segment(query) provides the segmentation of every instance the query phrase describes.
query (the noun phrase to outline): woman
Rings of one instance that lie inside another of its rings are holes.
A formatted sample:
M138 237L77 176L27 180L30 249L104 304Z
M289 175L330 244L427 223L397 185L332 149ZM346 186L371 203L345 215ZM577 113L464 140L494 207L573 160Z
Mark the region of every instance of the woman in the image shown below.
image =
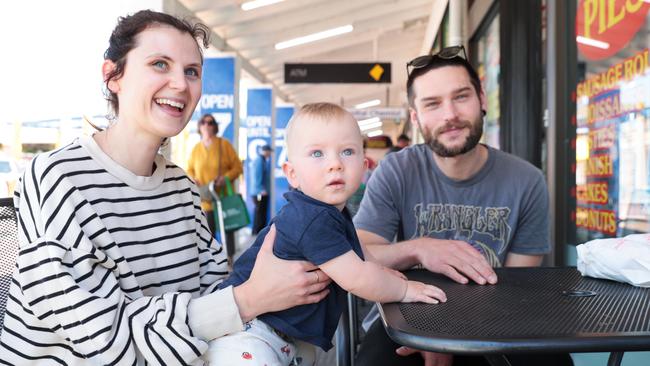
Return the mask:
M243 329L243 323L262 313L320 301L327 293L324 272L306 273L315 268L307 263L284 262L272 255L272 239L265 242L265 251L259 256L251 279L238 287L215 290L227 272L225 254L211 236L202 212L197 188L182 170L156 153L162 142L184 129L200 97L202 57L197 38L207 46L205 26L192 24L162 13L143 11L120 19L111 36L102 69L109 103L115 118L110 127L89 137L82 137L58 150L38 155L26 170L15 195L19 224L20 249L0 338L0 355L5 364L47 364L70 365L105 364L200 365L209 340ZM288 269L278 273L277 266Z
M188 164L188 175L193 178L197 185L203 186L213 182L216 188L222 188L225 184L225 177L228 177L232 183L240 176L243 170L242 165L235 150L227 140L217 136L219 127L214 117L210 114L205 114L198 121L198 131L202 140L193 147ZM210 228L213 233L215 232L215 223L213 217L213 209L211 200L209 198L201 201L201 206L208 218L208 223ZM228 239L229 244L233 242Z

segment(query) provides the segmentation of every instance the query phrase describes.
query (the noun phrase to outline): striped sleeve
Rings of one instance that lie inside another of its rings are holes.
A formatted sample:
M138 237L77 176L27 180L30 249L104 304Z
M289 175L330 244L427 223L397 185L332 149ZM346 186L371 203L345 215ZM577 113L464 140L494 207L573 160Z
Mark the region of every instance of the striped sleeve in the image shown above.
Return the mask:
M71 183L71 176L87 175L90 185L108 186L115 183L103 183L102 177L110 175L88 161L90 157L78 153L70 161L54 160L44 154L35 158L25 172L15 196L18 209L20 249L2 336L2 346L18 361L52 360L59 364L83 364L132 365L143 359L152 365L186 364L201 365L200 355L207 349L207 343L193 332L189 325L188 308L192 298L214 291L214 285L226 275L225 257L220 246L215 245L198 207L200 202L196 189L185 175L190 206L183 212L191 214L184 219L176 217L151 225L172 228L182 225L186 230L167 235L174 244L165 251L162 247L148 248L141 239L137 245L115 238L122 234L146 229L146 221L139 217L114 218L115 214L97 212L97 203L108 198L91 196L90 189L84 192L77 182ZM135 263L162 262L166 253L178 260L150 267L135 265ZM183 204L178 202L172 206L148 208L147 214ZM56 168L66 164L76 166L75 170ZM156 279L147 284L148 275ZM147 205L157 200L152 198L147 200ZM119 219L118 224L106 224ZM223 314L231 319L233 314Z

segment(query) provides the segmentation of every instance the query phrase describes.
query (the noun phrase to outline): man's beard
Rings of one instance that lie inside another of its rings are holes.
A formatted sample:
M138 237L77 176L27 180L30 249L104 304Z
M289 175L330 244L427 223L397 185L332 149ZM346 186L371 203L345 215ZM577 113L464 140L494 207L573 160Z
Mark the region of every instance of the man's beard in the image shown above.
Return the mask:
M425 142L433 151L437 155L441 157L454 157L468 152L477 146L482 136L483 130L482 118L478 118L473 124L469 121L459 121L456 123L449 123L433 132L425 128L421 131L425 140ZM444 132L453 128L469 128L470 132L462 146L451 148L446 147L443 143L438 140L438 136Z

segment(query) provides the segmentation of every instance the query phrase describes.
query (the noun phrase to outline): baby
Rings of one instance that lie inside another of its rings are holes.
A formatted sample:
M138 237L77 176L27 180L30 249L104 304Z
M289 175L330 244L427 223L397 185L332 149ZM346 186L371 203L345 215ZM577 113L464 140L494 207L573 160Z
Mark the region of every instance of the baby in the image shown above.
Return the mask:
M400 273L374 263L362 249L350 216L345 208L346 201L358 188L367 165L363 150L361 133L354 117L343 108L327 102L304 105L293 117L286 130L288 160L283 164L283 171L294 190L284 194L288 202L272 221L276 229L276 238L273 249L276 256L284 259L308 261L316 265L333 280L328 296L318 303L298 306L287 310L264 314L246 324L245 330L210 342L210 348L206 356L211 363L220 365L253 364L286 365L302 363L296 356L296 344L306 342L326 350L332 347L331 341L346 301L346 291L368 300L378 302L418 302L435 303L446 300L444 292L436 287L408 280ZM254 244L236 261L232 275L221 284L220 288L239 285L248 279L263 240L271 226L262 229Z

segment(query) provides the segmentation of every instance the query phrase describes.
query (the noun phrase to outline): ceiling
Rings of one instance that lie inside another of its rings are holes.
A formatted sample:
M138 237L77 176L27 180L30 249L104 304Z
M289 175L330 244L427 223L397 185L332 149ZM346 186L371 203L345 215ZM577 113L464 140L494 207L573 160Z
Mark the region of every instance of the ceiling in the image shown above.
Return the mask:
M446 6L447 0L289 0L244 12L240 6L245 0L171 0L166 2L168 9L171 5L177 13L193 15L213 30L212 43L218 50L236 52L241 57L243 69L261 82L273 84L276 88L276 94L286 101L300 104L319 101L327 101L348 106L374 99L381 99L380 107L401 106L406 103L405 85L406 81L405 65L407 61L419 55L425 42L431 42L431 36L425 41L425 34L431 33L430 15L438 8ZM392 82L383 84L284 84L284 63L322 63L327 62L391 62ZM351 23L354 28L352 32L327 39L282 50L275 50L274 45L279 42Z

